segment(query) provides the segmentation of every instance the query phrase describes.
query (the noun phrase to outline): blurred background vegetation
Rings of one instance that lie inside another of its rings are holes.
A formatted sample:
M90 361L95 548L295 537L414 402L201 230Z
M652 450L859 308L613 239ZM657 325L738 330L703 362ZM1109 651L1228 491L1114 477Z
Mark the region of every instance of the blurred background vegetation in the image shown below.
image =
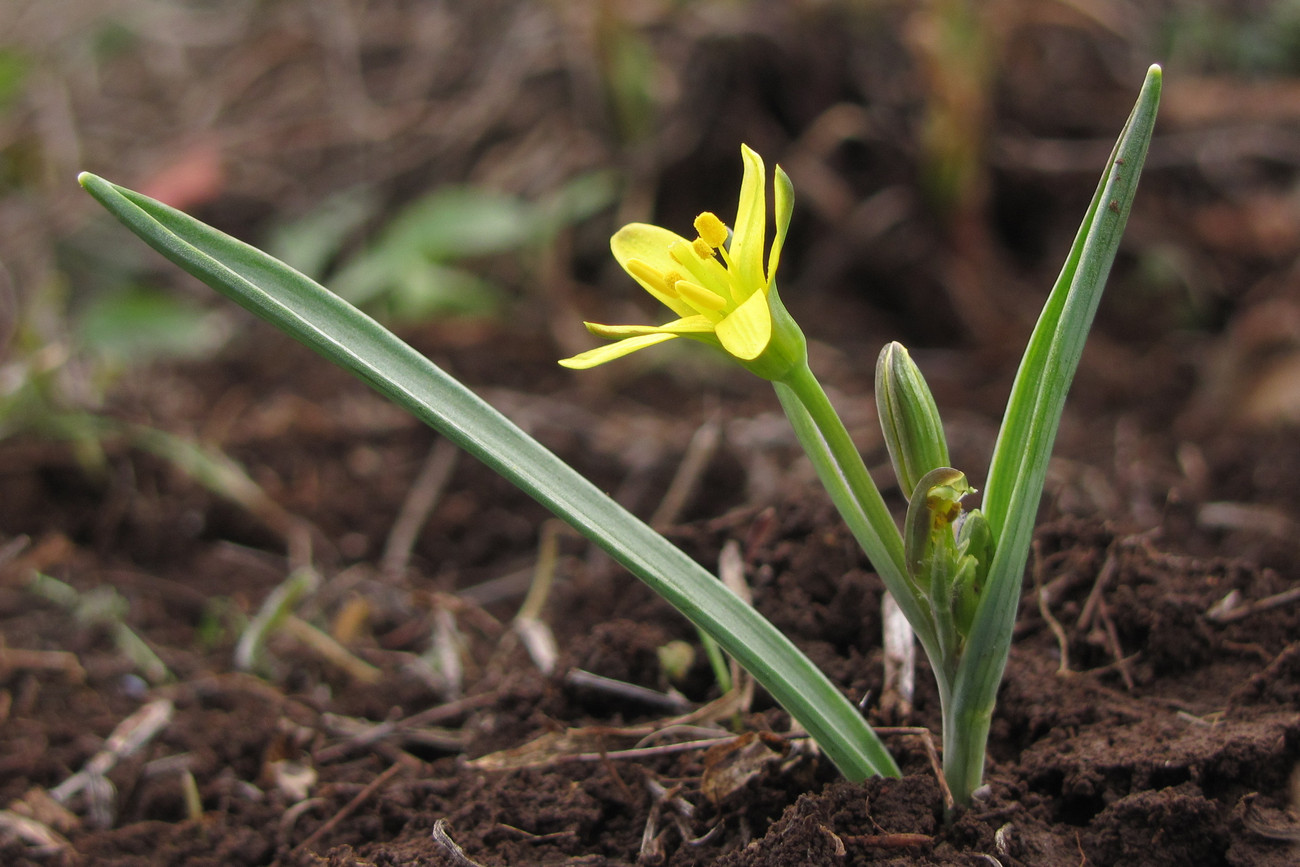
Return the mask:
M1142 392L1123 375L1141 361L1170 373L1191 425L1238 417L1267 425L1300 420L1300 309L1293 262L1300 245L1300 3L1295 0L793 0L627 0L431 2L424 0L10 0L0 5L0 436L39 424L53 412L97 410L111 384L161 358L208 356L241 339L248 322L129 238L76 187L75 174L86 169L164 200L282 257L398 326L468 316L548 341L556 358L591 345L579 320L644 321L663 317L611 263L606 239L619 224L641 218L686 231L696 211L732 209L744 141L791 173L799 198L782 274L783 295L811 336L868 361L886 339L973 354L1004 380L1059 264L1148 63L1165 64L1167 93L1150 163L1092 350L1121 401Z

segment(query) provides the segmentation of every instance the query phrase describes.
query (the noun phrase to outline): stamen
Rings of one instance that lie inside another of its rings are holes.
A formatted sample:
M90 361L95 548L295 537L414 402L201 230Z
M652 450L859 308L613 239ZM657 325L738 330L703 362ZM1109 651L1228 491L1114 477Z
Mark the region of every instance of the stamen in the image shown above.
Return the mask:
M726 308L727 303L726 299L712 291L687 280L679 280L674 284L673 288L678 297L690 304L700 312L711 311L720 311Z
M694 220L694 226L701 239L712 248L716 249L721 247L726 243L729 233L724 223L714 214L710 212L703 212Z
M670 257L676 262L689 270L690 266L686 258L687 254L687 250L694 250L694 246L680 240L670 244L668 251Z
M707 259L712 258L715 254L715 248L708 243L702 236L691 243L696 254L702 259Z
M669 275L665 275L643 260L633 258L628 260L625 266L627 271L634 277L650 285L662 293L671 297L676 297L671 284L681 277L674 272Z

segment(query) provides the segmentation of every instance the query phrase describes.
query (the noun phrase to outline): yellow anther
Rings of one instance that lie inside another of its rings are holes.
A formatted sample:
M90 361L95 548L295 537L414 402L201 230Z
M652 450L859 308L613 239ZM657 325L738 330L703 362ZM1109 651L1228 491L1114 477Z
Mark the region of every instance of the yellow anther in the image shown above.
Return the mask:
M712 248L720 248L726 243L729 233L724 223L714 214L710 212L703 212L694 220L694 226L701 239Z
M629 259L625 265L626 270L634 277L666 295L673 295L672 284L679 276L674 273L667 276L641 259Z
M702 259L707 259L712 258L715 254L715 248L708 243L705 239L701 237L692 242L692 246L696 254Z
M673 287L676 295L701 312L708 311L722 311L727 305L726 299L712 291L687 280L678 280Z

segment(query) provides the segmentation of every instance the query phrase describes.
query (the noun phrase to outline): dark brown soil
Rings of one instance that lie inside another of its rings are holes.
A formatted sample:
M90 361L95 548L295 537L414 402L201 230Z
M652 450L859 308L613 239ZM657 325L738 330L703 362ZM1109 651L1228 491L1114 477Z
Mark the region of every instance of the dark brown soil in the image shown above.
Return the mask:
M990 4L988 82L932 41L946 4L757 3L283 3L251 3L218 28L205 4L179 4L164 21L152 3L100 41L0 8L0 19L48 70L30 103L0 104L0 401L10 396L10 368L55 382L53 403L175 434L234 460L265 498L231 498L128 440L0 428L0 863L18 865L1005 865L1287 865L1300 863L1300 615L1295 479L1300 478L1300 298L1293 77L1249 81L1221 72L1229 54L1172 49L1161 123L1130 226L1063 420L989 748L988 788L949 822L926 739L938 740L938 703L923 664L910 714L884 689L880 583L824 498L765 384L675 346L580 376L554 362L591 344L578 321L654 319L607 257L607 237L622 219L652 219L675 228L734 200L741 140L788 168L801 197L782 265L782 296L811 338L813 359L882 485L890 478L870 394L875 353L890 338L910 345L944 410L954 462L980 484L1020 350L1146 67L1195 4ZM361 186L385 203L367 232L424 191L461 182L541 200L588 169L618 174L621 204L559 232L544 252L468 263L504 287L496 317L405 328L404 335L641 516L656 515L689 453L703 459L664 530L711 571L734 543L756 603L882 730L906 776L846 783L761 690L722 697L702 654L670 679L659 650L699 638L679 615L506 484L325 363L244 317L215 358L134 366L96 403L97 369L71 344L69 316L118 269L212 303L207 291L129 260L134 243L71 186L79 168L161 194L250 241L337 191ZM296 568L319 579L247 672L234 662L247 622ZM976 172L967 185L936 186L936 159L964 157L925 137L934 119L954 121ZM556 577L537 621L515 621L538 568ZM1230 46L1238 3L1214 3L1216 33ZM403 512L424 494L431 504L402 543ZM555 659L525 641L541 623L555 639ZM152 674L131 642L139 639L166 669ZM41 296L69 285L68 311ZM133 731L141 742L104 754Z
M364 684L287 634L273 639L263 677L232 671L233 609L249 614L286 573L271 531L153 459L110 445L103 472L88 475L62 447L16 440L3 447L4 527L31 540L5 567L0 622L7 649L71 651L80 672L15 661L5 664L2 797L12 810L38 809L46 793L87 763L114 729L147 699L169 699L175 714L147 744L111 769L108 827L95 827L82 795L69 800L59 853L39 857L33 842L10 837L0 852L7 863L200 864L453 864L431 833L437 821L477 864L970 864L978 854L1009 864L1294 864L1288 820L1300 743L1300 609L1289 603L1248 614L1248 606L1293 586L1281 570L1258 565L1268 546L1234 557L1232 540L1187 522L1188 502L1166 502L1159 523L1136 530L1098 515L1062 512L1075 481L1056 485L1037 539L1017 637L993 728L988 792L950 824L920 737L887 733L906 778L847 784L803 742L777 739L741 766L752 776L734 790L709 781L727 758L701 748L620 755L625 750L749 732L787 734L790 721L760 693L740 716L706 712L688 729L668 721L718 696L702 663L680 684L685 704L675 713L638 698L570 682L575 668L661 691L669 686L656 653L668 640L694 638L682 619L632 579L564 536L546 619L560 645L554 673L541 675L509 629L536 552L539 511L468 460L458 464L402 574L385 577L374 563L431 436L299 350L259 333L270 350L202 367L157 372L156 383L187 377L210 384L185 407L196 426L248 388L259 391L225 421L223 443L275 497L316 529L315 561L326 580L302 614L327 628L360 599L368 611L349 649L379 672ZM744 447L712 461L688 509L717 504L720 517L675 526L671 534L703 563L714 564L727 539L739 542L756 603L856 700L881 695L879 583L832 512L792 468L781 472L783 494L768 507L742 506ZM639 491L652 504L694 424L630 402L566 390L547 394L556 418L589 414L591 429L538 420L538 433L613 487ZM35 595L29 583L36 570L67 582L84 595L111 586L127 601L125 621L161 656L173 678L150 689L103 628ZM653 427L667 444L661 465L626 472L601 444L602 426ZM455 690L422 661L439 618L455 626L464 672ZM729 436L773 412L759 391L729 413ZM1237 437L1282 472L1295 461L1281 438ZM935 698L922 671L913 719L901 722L937 729ZM526 338L504 334L493 345L512 347L506 368L537 362ZM188 819L181 780L187 771L197 785L203 816ZM316 775L302 792L283 781L288 761ZM130 411L144 414L167 394L135 392ZM472 349L450 357L452 366L475 371L482 358ZM518 414L526 395L487 388ZM1216 620L1215 605L1235 590L1239 606ZM524 572L497 596L488 581ZM1232 470L1211 463L1212 480Z

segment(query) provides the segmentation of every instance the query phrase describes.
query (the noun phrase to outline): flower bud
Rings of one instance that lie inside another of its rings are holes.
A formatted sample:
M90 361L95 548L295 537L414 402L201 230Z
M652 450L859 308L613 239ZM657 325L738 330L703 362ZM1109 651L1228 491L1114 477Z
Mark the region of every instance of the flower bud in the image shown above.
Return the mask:
M993 554L993 541L990 527L982 512L977 509L962 514L958 534L958 549L960 556L958 574L954 587L952 600L955 625L959 635L968 636L972 626Z
M876 402L885 440L901 491L910 498L922 477L933 469L950 465L947 444L936 404L920 371L900 342L891 342L881 351L876 370Z
M952 527L962 513L961 499L975 490L969 486L964 472L948 467L938 467L926 473L919 482L911 497L904 524L905 563L910 574L915 578L927 570L926 564L937 555L955 561L958 555L957 542Z

